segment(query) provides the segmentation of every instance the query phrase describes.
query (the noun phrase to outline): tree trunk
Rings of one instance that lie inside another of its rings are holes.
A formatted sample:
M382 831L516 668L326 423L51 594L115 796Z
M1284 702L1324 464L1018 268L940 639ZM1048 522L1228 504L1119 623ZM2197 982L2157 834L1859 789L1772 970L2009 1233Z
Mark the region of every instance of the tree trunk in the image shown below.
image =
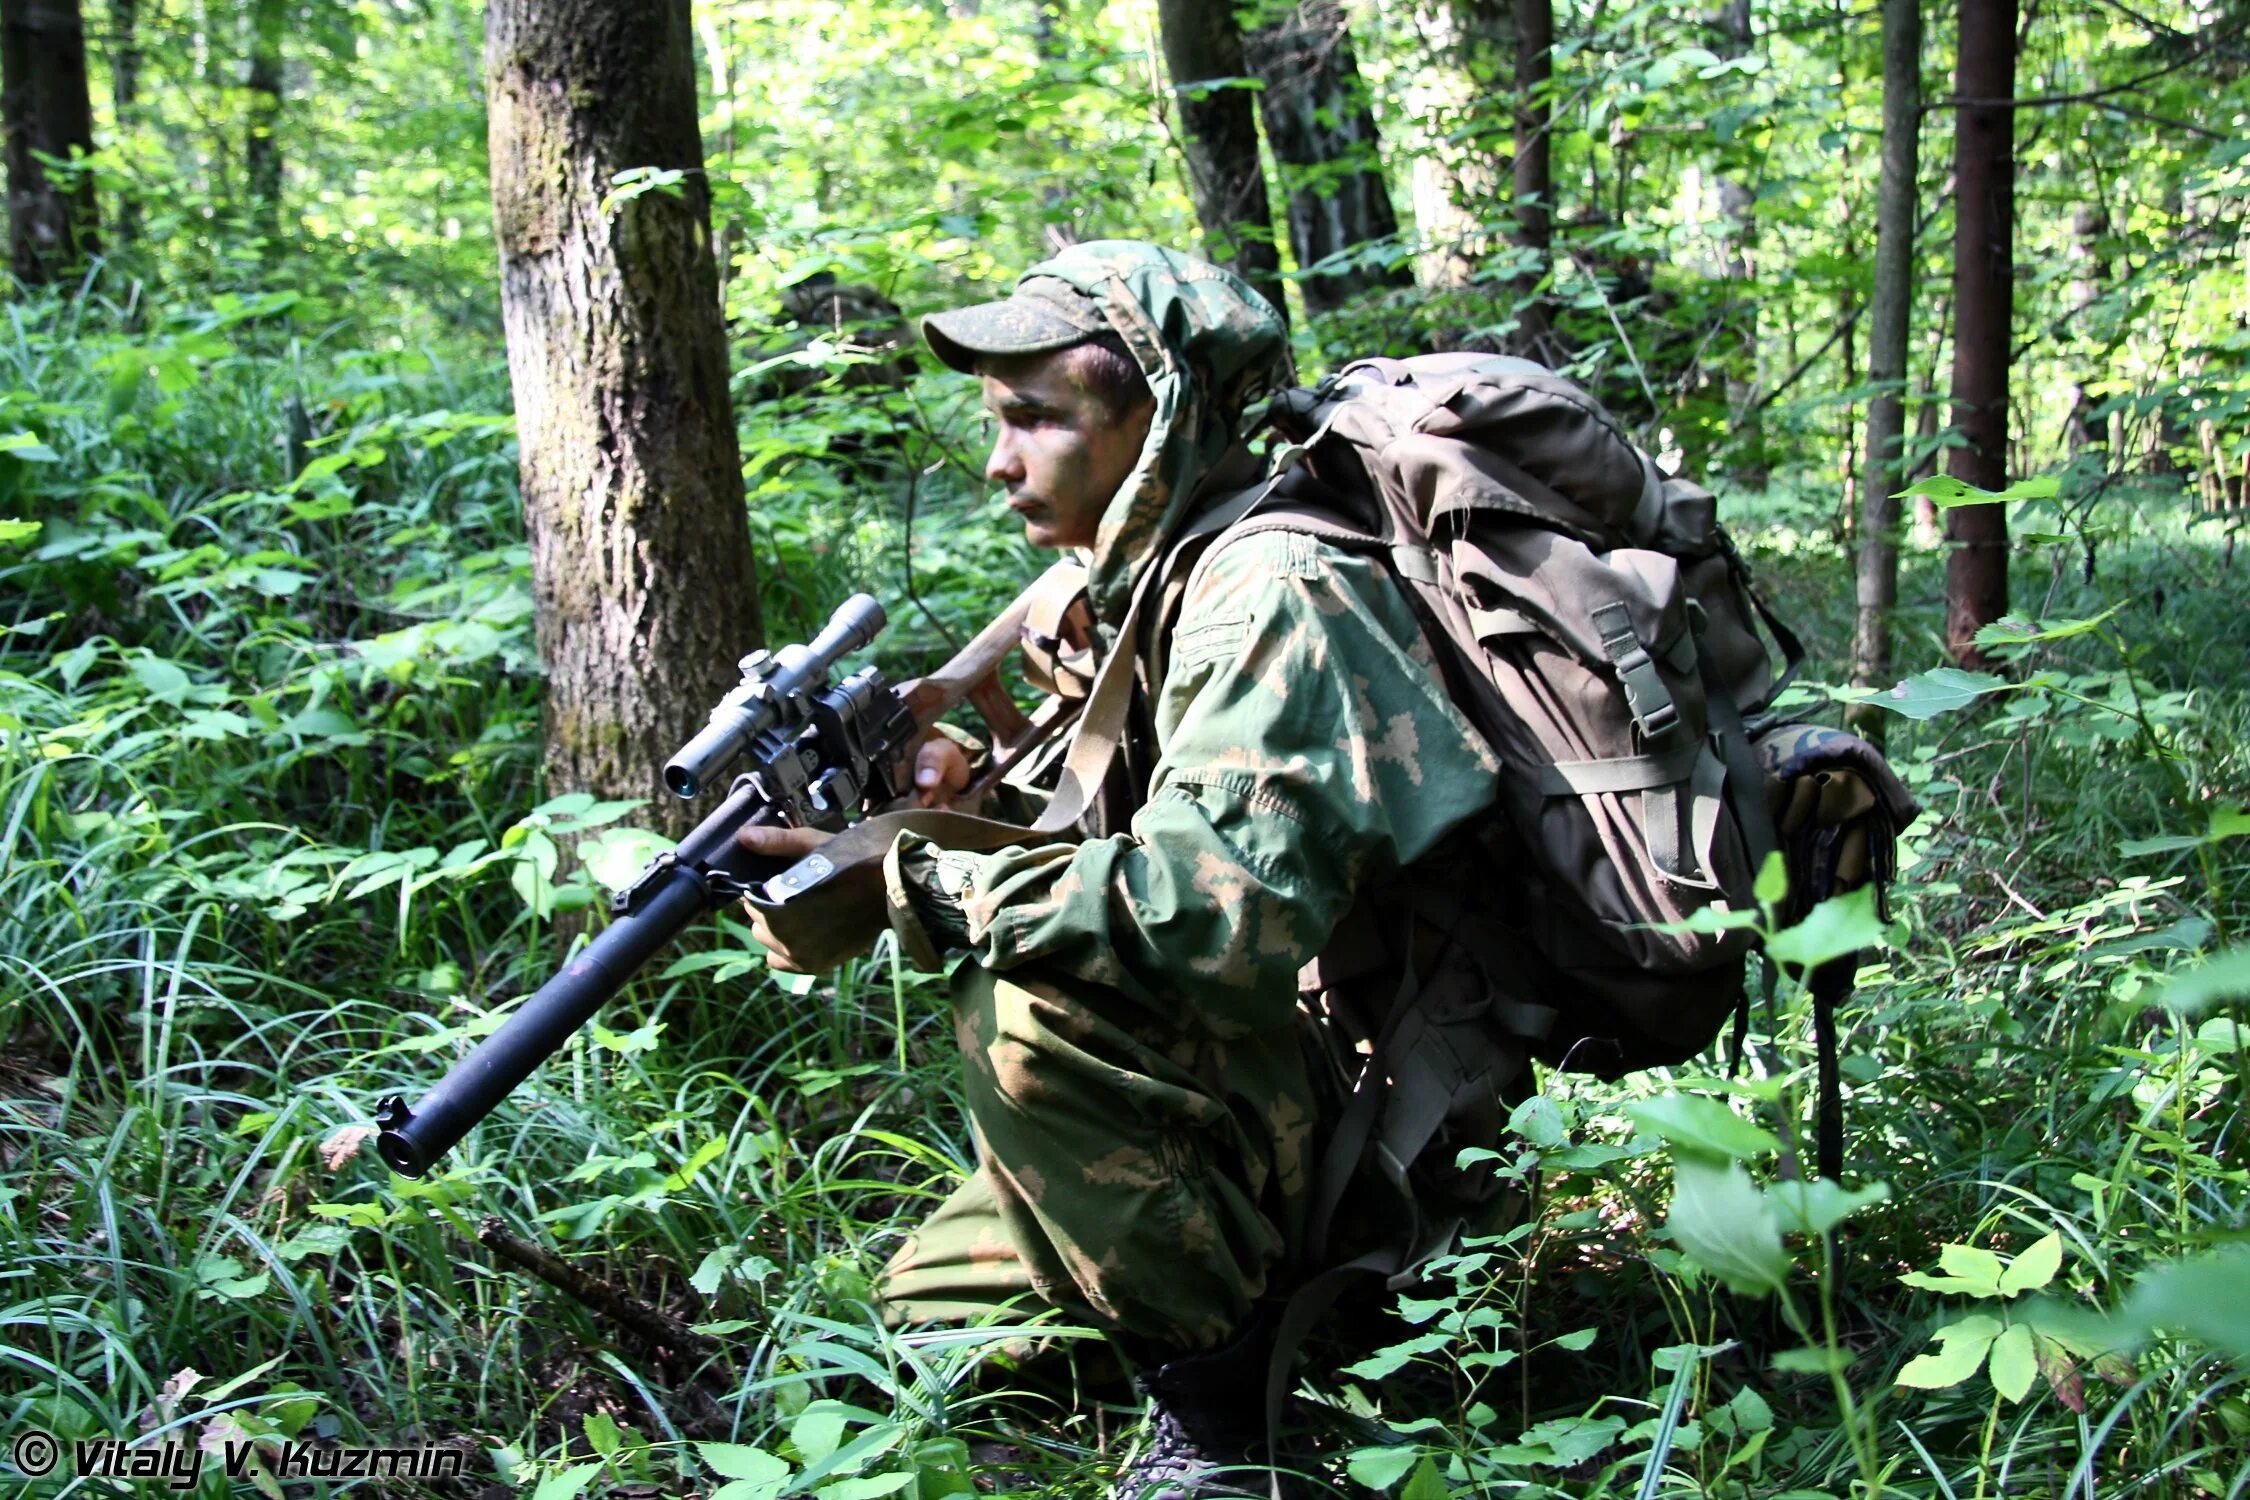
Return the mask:
M1551 309L1539 286L1549 272L1553 199L1550 146L1553 109L1550 94L1554 24L1552 0L1514 0L1516 59L1516 100L1513 178L1517 248L1531 263L1515 278L1519 324L1515 344L1522 351L1551 364L1556 362L1550 349Z
M1503 89L1513 54L1512 15L1505 0L1413 0L1411 21L1423 44L1424 55L1409 72L1403 100L1407 117L1416 123L1411 181L1417 237L1425 248L1417 259L1417 278L1426 288L1464 287L1489 249L1489 227L1502 212L1500 180L1494 166L1498 135L1486 129L1488 100Z
M1302 270L1360 244L1396 235L1397 223L1382 170L1377 131L1350 41L1347 12L1340 0L1301 0L1280 20L1256 30L1245 39L1245 61L1265 86L1259 95L1260 115L1287 194L1287 216L1294 257ZM1405 269L1364 266L1345 271L1307 276L1300 283L1308 314L1322 314L1375 287L1411 284Z
M1917 199L1922 29L1918 0L1882 0L1883 116L1873 292L1869 323L1868 375L1873 391L1868 410L1857 573L1853 684L1863 687L1887 685L1893 677L1892 620L1897 598L1900 510L1896 492L1905 486L1903 455L1903 400L1910 341ZM1854 716L1861 732L1880 732L1880 712Z
M138 121L138 83L141 61L138 27L139 0L110 0L111 37L109 54L115 127L119 138L129 138ZM129 189L117 195L114 214L115 238L127 246L137 241L139 235L140 211L137 199Z
M283 40L287 22L286 0L255 0L252 13L251 51L246 86L249 95L245 147L246 173L251 204L251 221L257 233L265 238L269 255L279 246L283 165L277 135L283 100Z
M1247 77L1241 31L1231 6L1194 0L1159 0L1158 12L1166 64L1178 106L1193 195L1208 254L1243 277L1286 319L1279 257L1259 149L1255 109L1249 89L1231 86L1211 87L1214 82Z
M50 178L34 151L65 158L92 152L92 121L80 0L0 0L0 124L4 124L12 267L22 282L41 285L64 275L99 250L98 220L91 174L80 173L68 189Z
M1955 350L1950 397L1954 422L1967 444L1950 451L1947 472L1969 484L1993 491L2006 486L2013 273L2013 98L2017 0L1960 0L1956 130ZM1983 668L1990 663L1972 637L2006 611L2008 536L2004 507L1989 503L1948 510L1945 638L1949 654L1963 666Z
M492 183L506 334L518 425L521 489L532 556L538 642L546 674L548 791L657 799L651 814L676 833L691 820L691 810L662 793L657 773L736 679L735 659L761 641L761 626L711 245L709 204L696 117L689 0L493 0L487 11L486 60ZM617 174L632 167L679 172L679 181L603 207Z

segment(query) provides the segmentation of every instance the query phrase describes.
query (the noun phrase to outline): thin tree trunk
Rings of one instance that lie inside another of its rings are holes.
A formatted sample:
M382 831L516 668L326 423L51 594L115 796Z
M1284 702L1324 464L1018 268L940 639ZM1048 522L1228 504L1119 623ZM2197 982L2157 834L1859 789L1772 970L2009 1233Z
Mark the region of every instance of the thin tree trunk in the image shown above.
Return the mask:
M251 202L251 222L266 241L269 255L275 248L280 233L283 166L278 135L283 99L283 42L287 19L286 0L254 0L250 60L246 83L249 98L245 150L247 184Z
M1519 324L1515 345L1520 349L1551 364L1551 309L1539 286L1548 273L1551 252L1553 195L1550 148L1553 107L1550 92L1554 30L1553 0L1514 0L1516 63L1516 100L1513 177L1517 247L1532 263L1515 279Z
M1340 0L1301 0L1283 17L1245 37L1245 61L1264 86L1258 97L1261 118L1287 194L1287 216L1293 253L1301 270L1367 242L1394 236L1398 226L1382 170L1377 130L1350 40L1347 11ZM1344 271L1307 276L1299 282L1309 315L1331 311L1368 289L1412 283L1404 268L1364 265Z
M1886 685L1893 677L1892 621L1897 599L1900 510L1896 492L1905 486L1903 455L1904 395L1910 341L1917 197L1922 27L1918 0L1882 0L1883 116L1873 292L1869 326L1868 375L1874 392L1868 407L1857 577L1852 683L1862 687ZM1855 715L1855 728L1880 734L1882 713Z
M110 0L111 38L109 52L115 129L120 139L129 137L138 123L138 86L141 58L138 30L139 0ZM114 217L115 237L120 244L132 244L139 238L140 206L130 189L117 194Z
M1159 0L1158 13L1167 68L1178 105L1193 195L1208 254L1240 274L1286 319L1279 255L1259 149L1255 108L1249 89L1212 84L1248 76L1241 32L1231 5L1192 0Z
M550 791L587 790L604 797L655 797L654 816L678 831L692 813L661 793L658 772L736 678L735 658L761 641L760 617L728 380L697 117L688 0L491 0L486 37L491 167L504 318L518 424L521 488L532 558L539 647L548 674L546 759ZM650 167L681 173L677 183L604 204L620 171Z
M0 0L0 126L4 126L12 267L25 284L43 284L62 276L99 251L99 228L92 176L81 172L72 188L56 182L34 154L36 150L62 159L92 151L92 114L87 80L84 33L79 0Z
M1954 423L1967 442L1949 453L1948 470L1955 478L1991 491L2006 487L2013 274L2013 103L1963 102L1956 116L1955 354L1950 395ZM2008 536L2004 507L1989 503L1948 510L1945 643L1951 656L1964 666L1983 667L1989 662L1972 637L2006 611ZM2007 101L2013 98L2017 11L2015 0L1960 0L1956 95L1964 101Z

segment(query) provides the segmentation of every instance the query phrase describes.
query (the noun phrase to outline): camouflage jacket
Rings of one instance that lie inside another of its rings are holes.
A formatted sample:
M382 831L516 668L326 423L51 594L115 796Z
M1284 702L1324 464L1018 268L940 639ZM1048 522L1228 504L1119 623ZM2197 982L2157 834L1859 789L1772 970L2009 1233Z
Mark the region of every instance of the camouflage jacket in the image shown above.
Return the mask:
M1498 765L1480 736L1449 702L1410 609L1380 562L1295 533L1268 531L1214 543L1191 575L1163 653L1161 680L1143 682L1155 755L1128 828L1075 843L968 855L904 839L888 864L894 925L908 955L933 964L937 948L960 944L992 970L1032 964L1110 986L1165 1015L1223 1037L1279 1025L1296 1006L1297 976L1364 888L1414 860L1492 799ZM1097 627L1110 651L1133 589L1194 516L1217 502L1246 410L1287 379L1285 334L1268 306L1228 271L1150 245L1103 240L1075 246L1024 274L1065 278L1096 299L1139 363L1157 404L1143 454L1106 508L1087 565Z
M1449 702L1409 607L1380 562L1289 532L1263 532L1219 547L1193 576L1172 634L1164 677L1151 694L1156 758L1145 799L1123 832L1074 844L945 856L961 921L927 921L928 887L892 901L905 951L931 962L943 936L962 938L978 962L1000 971L1036 961L1048 973L1093 980L1212 1036L1238 1035L1282 1024L1296 1005L1298 969L1318 953L1358 894L1415 860L1491 800L1498 766L1481 737Z

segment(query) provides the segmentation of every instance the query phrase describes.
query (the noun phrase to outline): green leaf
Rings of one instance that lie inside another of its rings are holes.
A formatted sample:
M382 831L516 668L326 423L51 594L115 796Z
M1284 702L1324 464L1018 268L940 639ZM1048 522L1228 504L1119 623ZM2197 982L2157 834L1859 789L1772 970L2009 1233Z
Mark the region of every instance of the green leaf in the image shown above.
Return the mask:
M1940 667L1905 679L1886 692L1878 692L1864 701L1919 721L1964 708L1981 696L2012 686L1997 675L1971 672L1951 667Z
M1385 1490L1403 1478L1416 1463L1418 1450L1411 1445L1359 1449L1351 1453L1347 1460L1347 1472L1352 1481L1370 1490Z
M2006 617L1980 628L1973 637L1979 646L2007 646L2066 639L2092 632L2125 607L2120 603L2099 615L2085 618L2034 622L2015 617Z
M152 655L144 655L132 661L130 670L150 696L175 707L182 706L191 684L188 674L175 663Z
M1776 1353L1769 1362L1771 1367L1778 1371L1802 1374L1830 1374L1842 1372L1850 1364L1851 1358L1848 1351L1820 1346L1805 1346Z
M783 1459L758 1447L720 1442L698 1442L694 1445L701 1460L721 1477L759 1484L771 1483L777 1490L791 1472L791 1466Z
M42 527L42 522L9 517L0 517L0 544L14 543L37 535Z
M1737 1162L1718 1165L1692 1155L1677 1158L1675 1192L1666 1225L1676 1243L1697 1263L1735 1291L1761 1296L1781 1288L1791 1267L1772 1208Z
M2047 1286L2060 1268L2062 1257L2062 1242L2059 1233L2051 1233L2018 1255L1999 1279L1998 1288L2003 1296L2012 1296Z
M1936 1330L1933 1336L1940 1342L1940 1352L1918 1356L1901 1369L1895 1383L1919 1389L1945 1389L1959 1384L1972 1377L1981 1366L1990 1347L2002 1329L1997 1319L1985 1314L1975 1314Z
M8 454L21 461L45 463L60 463L60 455L45 444L33 433L20 431L0 436L0 454Z
M1768 854L1757 875L1754 887L1754 898L1763 906L1777 905L1786 897L1788 886L1786 861L1779 849Z
M715 1295L727 1270L741 1253L737 1247L722 1246L707 1253L690 1279L691 1286L706 1298Z
M1801 922L1770 937L1765 950L1775 961L1806 971L1825 962L1890 942L1890 929L1876 916L1874 887L1864 886L1816 905Z
M1442 1349L1452 1342L1452 1335L1441 1331L1425 1334L1385 1347L1365 1359L1344 1367L1341 1372L1367 1381L1379 1381L1387 1378L1406 1366L1415 1357Z
M809 1468L822 1462L835 1453L842 1441L849 1413L842 1403L831 1400L818 1400L807 1407L792 1426L791 1439L801 1462Z
M1878 1181L1850 1191L1824 1178L1811 1181L1777 1182L1767 1189L1767 1198L1773 1203L1785 1231L1819 1235L1861 1208L1888 1200L1888 1186Z
M534 1490L532 1500L571 1500L606 1466L599 1461L578 1465L551 1473L542 1478Z
M654 855L674 848L674 841L653 831L631 827L612 827L580 843L577 852L580 861L597 882L610 891L621 891L631 886Z
M1996 1254L1984 1248L1957 1244L1947 1244L1940 1247L1940 1266L1946 1273L1967 1285L1979 1288L1973 1295L1988 1297L1999 1295L2004 1267Z
M1675 1150L1721 1160L1747 1159L1780 1149L1777 1136L1738 1115L1720 1101L1705 1096L1675 1093L1628 1105L1628 1112L1638 1125L1663 1137Z
M2182 1015L2195 1015L2217 1003L2250 996L2250 943L2228 949L2195 968L2173 974L2168 979L2159 997L2165 1005Z
M2005 1329L1991 1344L1990 1377L1996 1391L2010 1403L2020 1402L2029 1391L2038 1374L2038 1368L2031 1328L2018 1323Z
M1425 1454L1415 1467L1411 1476L1400 1494L1400 1500L1447 1500L1450 1492L1432 1455Z
M1947 509L1970 505L2053 498L2060 492L2060 482L2056 476L2039 476L2016 481L2000 491L1987 491L1948 475L1932 475L1898 492L1897 498L1928 498L1936 508Z
M1568 1139L1566 1122L1560 1107L1551 1096L1539 1093L1515 1108L1509 1119L1508 1129L1533 1147L1542 1150L1564 1146Z

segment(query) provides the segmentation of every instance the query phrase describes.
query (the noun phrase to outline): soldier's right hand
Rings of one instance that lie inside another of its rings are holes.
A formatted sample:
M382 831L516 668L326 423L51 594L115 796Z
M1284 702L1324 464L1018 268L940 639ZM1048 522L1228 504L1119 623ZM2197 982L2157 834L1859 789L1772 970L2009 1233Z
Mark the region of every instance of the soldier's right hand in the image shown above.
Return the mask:
M971 773L967 753L958 742L934 731L924 742L917 753L914 778L916 807L925 808L949 808L958 794L968 785Z

